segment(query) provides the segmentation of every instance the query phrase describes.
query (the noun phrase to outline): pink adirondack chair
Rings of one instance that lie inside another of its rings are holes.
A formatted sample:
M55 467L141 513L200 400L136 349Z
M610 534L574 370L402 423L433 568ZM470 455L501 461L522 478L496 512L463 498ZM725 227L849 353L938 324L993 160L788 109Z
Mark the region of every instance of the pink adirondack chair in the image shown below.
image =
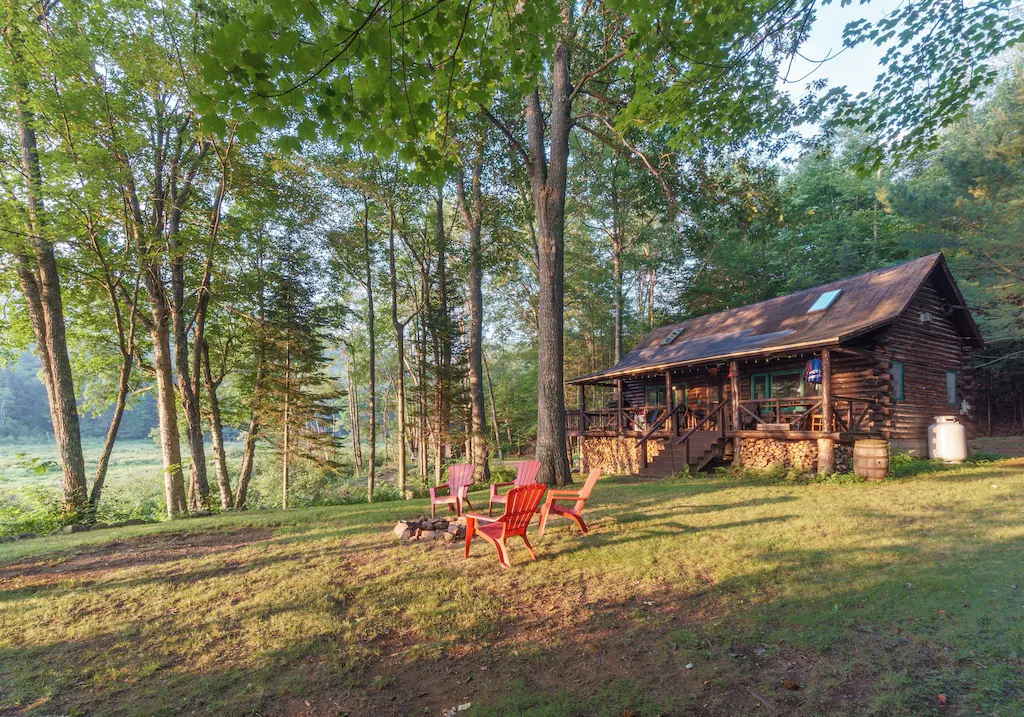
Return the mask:
M590 472L586 481L580 490L555 490L549 491L544 505L541 509L538 532L539 537L543 534L549 515L553 513L568 518L576 523L584 534L589 531L582 517L583 508L590 495L593 488L602 473L601 468L594 468ZM568 501L570 500L576 501L572 508L557 505L557 501Z
M534 460L521 461L518 466L516 479L512 482L495 483L490 485L490 493L488 511L488 516L492 515L493 504L506 504L507 494L503 495L498 492L499 487L520 487L528 485L533 485L537 483L537 477L541 467L541 462Z
M468 489L472 485L475 466L471 464L456 464L449 467L449 480L445 485L430 487L430 502L431 518L435 518L435 506L440 504L449 506L457 515L461 516L463 503L473 508L467 497ZM439 494L447 489L447 495Z
M532 559L536 561L536 556L526 536L526 531L548 486L541 484L534 484L526 486L512 488L508 493L504 513L496 518L479 515L467 514L465 549L465 556L469 557L471 541L475 535L479 535L494 546L498 555L499 562L505 569L510 567L508 552L506 541L509 537L518 536L522 538Z

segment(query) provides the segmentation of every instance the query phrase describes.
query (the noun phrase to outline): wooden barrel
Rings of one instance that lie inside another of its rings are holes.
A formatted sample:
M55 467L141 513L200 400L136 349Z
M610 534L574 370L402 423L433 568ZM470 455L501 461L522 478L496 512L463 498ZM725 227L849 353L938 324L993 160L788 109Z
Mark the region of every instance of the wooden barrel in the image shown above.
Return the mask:
M853 461L854 474L869 480L881 480L886 477L888 470L888 441L881 439L862 439L856 441L854 448Z

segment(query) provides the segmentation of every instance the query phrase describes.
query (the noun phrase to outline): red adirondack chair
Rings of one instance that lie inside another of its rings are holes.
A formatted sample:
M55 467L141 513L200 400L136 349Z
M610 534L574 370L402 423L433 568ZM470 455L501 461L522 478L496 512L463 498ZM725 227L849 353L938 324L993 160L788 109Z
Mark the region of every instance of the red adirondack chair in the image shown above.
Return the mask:
M491 484L488 511L488 516L492 516L492 509L494 504L505 504L507 499L507 494L503 495L498 492L499 487L507 487L511 486L518 487L529 485L533 485L537 483L537 476L541 467L541 462L533 460L529 460L520 462L517 469L517 478L512 482L507 482Z
M445 485L430 487L430 502L431 518L435 518L435 506L439 504L449 506L457 515L461 516L463 503L473 508L467 497L468 489L472 485L475 466L471 464L456 464L449 467L449 480ZM447 495L441 495L440 491L447 490Z
M594 468L590 472L586 481L581 489L577 491L571 490L553 490L549 491L544 505L541 509L539 524L538 535L542 537L548 517L552 513L563 516L577 523L584 534L589 531L582 517L583 508L602 472L600 468ZM557 505L557 501L567 501L574 500L576 504L571 508Z
M518 536L522 538L532 559L536 561L536 556L526 536L526 531L548 486L541 484L535 484L526 486L512 488L506 496L506 505L504 513L495 519L480 515L467 514L465 554L469 558L471 540L477 534L496 547L500 564L506 568L510 567L506 542L509 537Z

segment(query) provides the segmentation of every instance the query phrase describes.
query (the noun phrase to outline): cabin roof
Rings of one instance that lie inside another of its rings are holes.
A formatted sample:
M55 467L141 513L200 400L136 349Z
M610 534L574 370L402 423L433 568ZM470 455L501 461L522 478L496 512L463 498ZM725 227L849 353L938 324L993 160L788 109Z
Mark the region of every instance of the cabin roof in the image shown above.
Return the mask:
M604 379L621 378L658 369L733 359L739 357L834 345L890 324L901 315L919 289L930 277L934 277L939 292L951 307L953 320L966 343L980 348L985 344L942 254L937 253L920 258L779 297L657 328L646 335L629 354L613 367L573 379L566 383L591 383ZM841 290L826 310L809 312L822 295L835 290ZM662 339L679 330L678 337L662 346Z

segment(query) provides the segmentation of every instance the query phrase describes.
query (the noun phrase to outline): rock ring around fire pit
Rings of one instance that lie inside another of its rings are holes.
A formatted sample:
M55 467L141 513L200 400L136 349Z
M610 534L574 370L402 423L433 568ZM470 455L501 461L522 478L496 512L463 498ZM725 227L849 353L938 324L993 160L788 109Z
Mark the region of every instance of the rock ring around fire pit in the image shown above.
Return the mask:
M462 517L452 519L444 518L433 519L422 516L416 519L398 521L393 530L394 535L404 542L442 540L446 542L451 542L464 539L466 534L466 519Z

